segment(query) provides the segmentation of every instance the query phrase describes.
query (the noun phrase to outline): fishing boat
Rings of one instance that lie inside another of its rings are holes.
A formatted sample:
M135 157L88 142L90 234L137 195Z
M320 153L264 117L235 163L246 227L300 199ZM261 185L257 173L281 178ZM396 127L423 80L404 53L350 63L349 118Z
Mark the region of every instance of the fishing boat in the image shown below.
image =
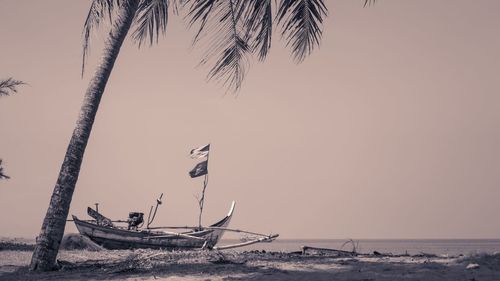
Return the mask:
M127 249L142 248L165 249L212 249L219 250L235 248L263 242L270 242L277 238L278 234L267 235L243 230L227 228L234 212L235 202L233 201L229 212L223 219L209 226L202 226L202 214L204 207L205 192L208 184L208 160L210 143L190 151L191 158L196 159L207 158L198 164L189 172L190 178L204 177L202 193L198 198L199 211L198 226L172 226L150 227L162 202L163 193L156 201L156 207L151 206L144 228L144 213L138 212L130 212L127 220L121 220L113 221L100 213L96 203L95 210L89 207L86 212L95 220L81 220L73 215L73 220L81 235L88 237L90 240L107 249ZM225 232L235 232L245 236L240 243L230 245L216 246ZM119 226L115 223L127 223L127 226Z
M144 229L131 227L130 222L128 227L117 226L110 220L101 215L101 219L91 220L81 220L73 215L73 220L80 234L89 238L89 239L107 249L127 249L142 248L165 249L171 250L178 249L192 249L213 248L220 240L231 220L234 211L235 203L233 202L229 212L224 218L208 227L179 232L162 231L149 228ZM97 217L98 212L89 208L89 215ZM121 223L126 221L117 221Z

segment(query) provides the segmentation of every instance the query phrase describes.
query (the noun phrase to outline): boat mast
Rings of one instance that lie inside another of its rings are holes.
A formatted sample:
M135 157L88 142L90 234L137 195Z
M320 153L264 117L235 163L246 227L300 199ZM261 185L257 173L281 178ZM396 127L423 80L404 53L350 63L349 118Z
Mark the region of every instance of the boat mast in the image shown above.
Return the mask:
M205 194L206 188L208 184L208 168L209 154L211 153L208 153L207 156L207 172L205 175L203 183L203 188L201 198L200 198L198 203L199 203L200 212L199 215L199 223L198 225L201 230L202 226L202 223L201 225L202 217L202 211L203 213Z

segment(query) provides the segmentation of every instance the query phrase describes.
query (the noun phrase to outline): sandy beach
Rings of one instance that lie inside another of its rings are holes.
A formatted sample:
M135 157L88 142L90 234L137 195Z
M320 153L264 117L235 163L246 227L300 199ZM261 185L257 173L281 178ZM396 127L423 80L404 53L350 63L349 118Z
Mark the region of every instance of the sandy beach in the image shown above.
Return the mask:
M500 109L500 35L500 0L333 0L255 0L235 1L193 0L136 0L38 1L0 0L0 132L0 280L135 280L376 281L500 281Z
M291 253L258 251L238 252L192 251L174 252L155 250L125 250L115 251L61 250L58 258L60 269L52 272L38 273L29 272L27 268L32 252L24 248L14 251L12 245L4 243L0 252L0 280L198 280L202 281L213 280L332 280L439 280L500 280L500 255L448 256L421 255L415 256L378 256L373 254L352 256L340 256L336 254L312 251L302 255L300 251ZM11 245L10 249L5 245Z

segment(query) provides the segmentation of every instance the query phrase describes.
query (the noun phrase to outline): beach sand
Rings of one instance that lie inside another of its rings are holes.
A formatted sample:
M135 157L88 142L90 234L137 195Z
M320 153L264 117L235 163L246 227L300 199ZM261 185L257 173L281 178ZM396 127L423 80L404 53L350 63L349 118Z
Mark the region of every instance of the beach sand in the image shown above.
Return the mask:
M57 271L40 273L29 272L27 268L31 257L31 251L25 249L21 250L0 250L0 280L172 280L218 281L223 280L267 280L271 281L284 280L357 280L361 281L388 280L465 280L469 281L500 280L500 254L450 257L424 256L398 256L388 257L371 255L347 256L338 256L315 252L309 254L251 251L253 252L236 252L194 251L171 252L155 250L92 251L84 250L61 250L58 258L61 269Z

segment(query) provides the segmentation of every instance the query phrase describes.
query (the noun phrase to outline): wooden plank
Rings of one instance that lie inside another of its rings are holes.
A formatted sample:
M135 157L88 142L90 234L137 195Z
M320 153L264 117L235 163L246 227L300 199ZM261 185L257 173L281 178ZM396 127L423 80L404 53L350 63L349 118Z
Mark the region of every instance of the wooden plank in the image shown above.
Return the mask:
M87 211L88 215L95 219L99 225L109 226L114 227L114 225L111 220L98 212L89 207L88 206Z

